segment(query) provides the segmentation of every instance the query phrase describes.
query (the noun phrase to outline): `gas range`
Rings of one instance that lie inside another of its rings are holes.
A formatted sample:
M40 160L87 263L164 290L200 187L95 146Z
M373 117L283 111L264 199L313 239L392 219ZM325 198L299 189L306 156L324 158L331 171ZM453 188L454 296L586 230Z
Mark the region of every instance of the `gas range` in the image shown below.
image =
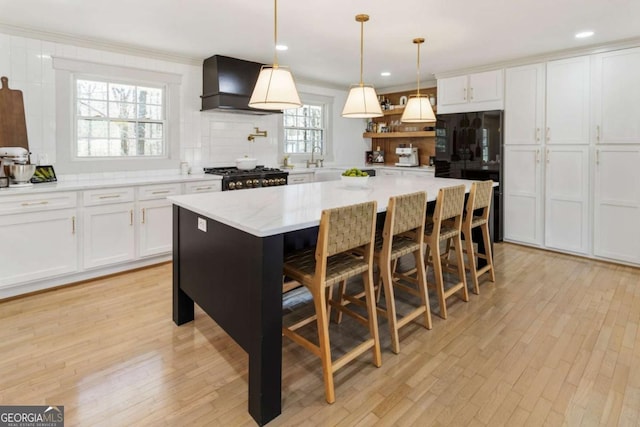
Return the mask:
M242 170L235 167L220 167L204 168L205 173L222 176L222 191L226 191L261 187L287 185L289 173L276 168L269 168L262 166L258 166L250 170Z

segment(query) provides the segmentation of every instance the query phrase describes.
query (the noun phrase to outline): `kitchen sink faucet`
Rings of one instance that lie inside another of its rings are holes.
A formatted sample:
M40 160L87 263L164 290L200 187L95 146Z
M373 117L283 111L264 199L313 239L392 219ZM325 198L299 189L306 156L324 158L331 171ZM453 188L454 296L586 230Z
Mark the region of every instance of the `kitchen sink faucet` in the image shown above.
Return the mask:
M311 154L311 158L310 160L306 160L306 167L309 168L312 164L316 167L323 167L323 160L322 158L316 159L314 161L314 153L317 149L320 154L322 152L321 148L319 145L315 145L312 149Z

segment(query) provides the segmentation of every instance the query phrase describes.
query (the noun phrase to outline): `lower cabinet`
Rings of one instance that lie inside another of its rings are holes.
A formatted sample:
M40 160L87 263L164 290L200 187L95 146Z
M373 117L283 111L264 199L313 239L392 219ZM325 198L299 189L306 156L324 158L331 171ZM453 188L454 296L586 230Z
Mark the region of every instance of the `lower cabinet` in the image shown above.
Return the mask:
M170 252L172 248L172 216L173 210L171 202L165 199L142 201L138 204L138 254L141 258Z
M607 258L640 264L640 170L638 166L640 162L640 145L610 146L601 145L596 147L595 158L594 249L595 255Z
M3 247L0 251L0 287L76 272L78 265L78 242L76 208L41 212L26 213L0 216L0 232Z
M87 207L84 209L83 222L83 264L85 268L93 268L133 260L135 256L135 221L134 202Z
M297 174L289 174L287 183L290 185L297 184L313 182L314 180L314 173L301 173Z

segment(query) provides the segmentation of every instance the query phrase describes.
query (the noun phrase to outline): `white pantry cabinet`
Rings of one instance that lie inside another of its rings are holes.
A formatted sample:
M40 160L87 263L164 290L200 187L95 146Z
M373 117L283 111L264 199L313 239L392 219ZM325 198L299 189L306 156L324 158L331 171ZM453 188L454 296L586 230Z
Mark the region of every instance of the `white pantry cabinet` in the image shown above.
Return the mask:
M503 79L504 71L501 69L460 76L438 79L437 84L438 101L437 110L439 114L465 112L493 110L500 110L504 108L503 91Z
M505 96L505 124L504 145L541 145L544 131L545 115L545 64L541 63L506 69Z
M640 162L640 144L611 146L606 145L596 146L594 222L594 254L606 258L640 264L640 170L638 166Z
M634 48L598 54L593 56L593 109L594 125L592 129L595 134L594 138L597 144L640 144L640 78L640 48Z
M8 287L15 284L75 272L78 268L78 241L77 196L75 192L57 192L59 193L3 195L0 199L0 234L2 241L0 248L0 288Z

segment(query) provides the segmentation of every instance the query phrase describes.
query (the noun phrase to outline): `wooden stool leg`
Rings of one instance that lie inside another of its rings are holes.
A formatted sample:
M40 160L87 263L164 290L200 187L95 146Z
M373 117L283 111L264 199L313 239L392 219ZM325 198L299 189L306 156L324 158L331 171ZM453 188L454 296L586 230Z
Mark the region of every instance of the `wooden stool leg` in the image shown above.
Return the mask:
M444 295L444 283L442 267L441 261L440 254L439 242L436 242L433 246L429 245L432 253L431 257L433 261L433 265L435 280L435 284L438 295L440 310L440 315L443 319L447 319L447 312L446 303Z
M461 237L459 233L458 235L453 238L457 261L458 276L463 285L462 290L462 298L465 302L469 301L468 291L466 283L466 275L464 265L464 261L462 248Z
M396 354L398 354L400 350L399 343L399 338L396 314L395 300L392 279L393 281L390 262L380 262L381 275L384 288L387 318L390 332L392 351Z
M328 333L327 304L325 297L326 292L323 288L314 293L314 302L317 319L317 326L318 330L320 355L323 371L326 401L329 403L334 403L335 399L332 364L329 337Z
M492 254L490 237L489 232L488 223L486 223L481 225L481 229L482 231L485 248L485 254L487 263L490 267L489 272L491 281L495 283L495 274L493 261Z
M373 280L372 273L369 269L369 271L362 273L362 277L365 289L365 294L368 316L369 330L374 343L372 351L373 353L373 362L376 367L380 367L382 363L381 356L380 342L379 337L376 308L375 297L373 286Z
M479 284L477 270L476 255L474 249L474 242L473 244L471 229L469 229L464 232L464 236L465 242L470 273L472 279L473 285L473 290L475 294L479 295Z
M345 301L344 296L346 292L346 281L342 281L339 285L339 289L338 292L339 296L338 303L341 306L345 305L344 302ZM342 320L342 310L337 309L339 310L336 310L336 318L335 320L337 324L340 324Z
M429 299L428 294L426 280L426 274L425 267L422 256L421 251L415 251L414 254L418 282L417 284L422 304L425 306L424 319L424 326L428 329L432 329L432 322Z
M327 310L327 321L329 324L331 317L331 306L330 301L332 300L333 292L333 285L325 288L326 290L325 298Z

